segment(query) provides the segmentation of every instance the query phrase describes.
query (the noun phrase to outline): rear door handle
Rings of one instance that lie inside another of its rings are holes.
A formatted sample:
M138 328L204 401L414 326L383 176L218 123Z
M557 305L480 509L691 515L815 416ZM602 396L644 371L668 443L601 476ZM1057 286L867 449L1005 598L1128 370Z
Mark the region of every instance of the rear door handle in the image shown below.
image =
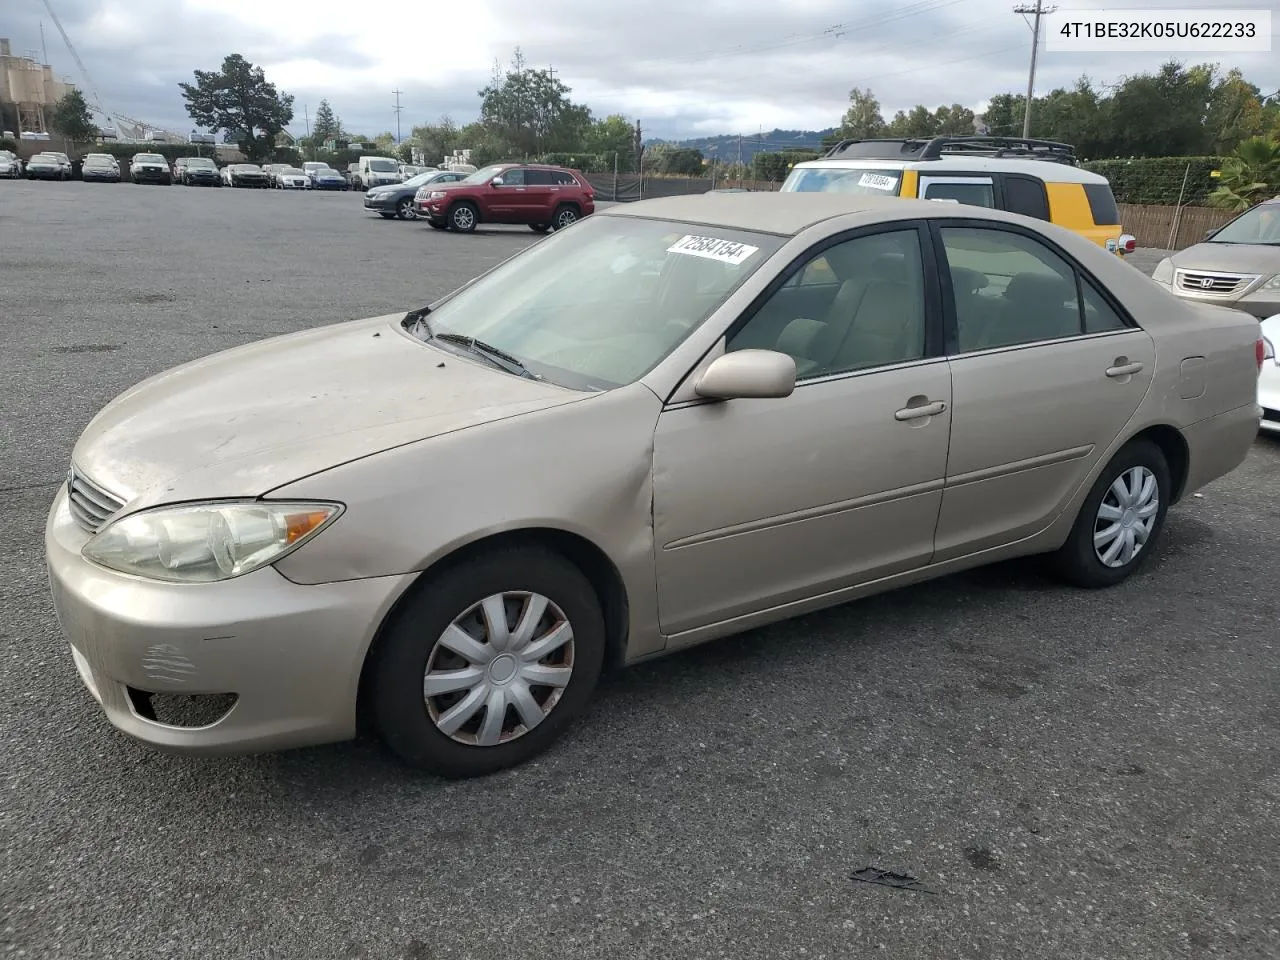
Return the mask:
M946 410L946 403L939 401L920 406L908 407L896 411L894 415L896 420L905 421L938 415Z
M1106 376L1110 378L1118 378L1132 375L1140 372L1143 368L1142 362L1132 362L1124 364L1110 367L1106 370Z

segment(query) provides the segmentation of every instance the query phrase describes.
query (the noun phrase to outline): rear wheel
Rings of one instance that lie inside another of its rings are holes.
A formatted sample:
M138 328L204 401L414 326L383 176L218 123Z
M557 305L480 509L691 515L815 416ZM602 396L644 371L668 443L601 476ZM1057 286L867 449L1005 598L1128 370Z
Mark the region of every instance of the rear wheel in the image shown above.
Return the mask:
M1078 586L1096 588L1116 585L1131 576L1149 556L1162 529L1172 494L1172 479L1167 461L1159 446L1148 440L1136 440L1122 448L1099 476L1083 505L1067 540L1053 558L1061 576Z
M538 233L546 233L551 229L551 225L547 223L538 223L534 224L530 224L530 229Z
M449 212L449 225L456 231L465 233L474 231L478 221L478 211L473 205L467 202L461 202L454 205Z
M575 566L556 553L535 546L499 549L445 570L412 598L388 628L370 666L372 706L377 729L388 747L411 766L449 777L480 777L521 763L544 751L585 707L597 683L604 660L605 630L599 602L589 582Z
M555 212L553 219L553 225L556 230L560 230L572 225L579 219L579 214L577 208L567 204L559 206Z

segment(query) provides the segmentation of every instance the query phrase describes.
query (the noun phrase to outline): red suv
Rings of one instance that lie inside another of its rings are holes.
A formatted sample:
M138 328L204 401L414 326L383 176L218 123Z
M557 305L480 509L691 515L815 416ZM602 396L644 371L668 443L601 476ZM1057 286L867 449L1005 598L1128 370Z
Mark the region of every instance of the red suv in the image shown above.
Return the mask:
M435 228L472 232L478 223L527 224L536 232L561 229L594 212L594 192L583 173L560 167L531 164L494 164L480 169L458 183L424 185L416 194L414 204L417 215Z

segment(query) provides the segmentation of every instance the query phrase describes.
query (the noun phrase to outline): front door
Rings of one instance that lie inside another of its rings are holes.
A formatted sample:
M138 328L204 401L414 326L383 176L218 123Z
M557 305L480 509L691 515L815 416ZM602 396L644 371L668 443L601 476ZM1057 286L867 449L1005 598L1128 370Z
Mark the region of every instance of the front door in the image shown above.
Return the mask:
M512 168L503 171L501 175L502 184L491 183L492 195L489 201L488 220L500 222L517 222L521 219L520 212L527 204L526 191L525 170L521 168Z
M953 221L937 227L941 258L954 291L952 350L953 407L947 481L937 531L935 562L1020 540L1043 529L1056 518L1136 410L1150 385L1155 363L1154 343L1067 255L1021 227Z
M666 409L658 420L653 454L654 516L661 625L677 646L680 633L929 564L946 468L952 392L949 367L942 357L939 297L924 227L908 223L905 228L851 235L796 259L790 279L729 329L725 349L766 348L788 352L797 362L798 385L789 398L684 403ZM831 271L807 269L820 257Z

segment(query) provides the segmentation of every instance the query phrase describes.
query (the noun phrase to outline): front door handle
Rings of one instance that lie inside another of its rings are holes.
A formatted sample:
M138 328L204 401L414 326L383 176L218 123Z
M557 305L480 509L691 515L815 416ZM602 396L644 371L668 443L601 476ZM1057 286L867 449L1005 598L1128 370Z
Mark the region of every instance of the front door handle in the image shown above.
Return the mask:
M1108 378L1119 378L1133 375L1139 372L1144 368L1142 362L1124 362L1127 358L1117 358L1116 364L1110 367L1105 371Z
M894 412L895 419L899 421L906 421L939 415L946 410L946 403L939 401L917 406L909 406Z

